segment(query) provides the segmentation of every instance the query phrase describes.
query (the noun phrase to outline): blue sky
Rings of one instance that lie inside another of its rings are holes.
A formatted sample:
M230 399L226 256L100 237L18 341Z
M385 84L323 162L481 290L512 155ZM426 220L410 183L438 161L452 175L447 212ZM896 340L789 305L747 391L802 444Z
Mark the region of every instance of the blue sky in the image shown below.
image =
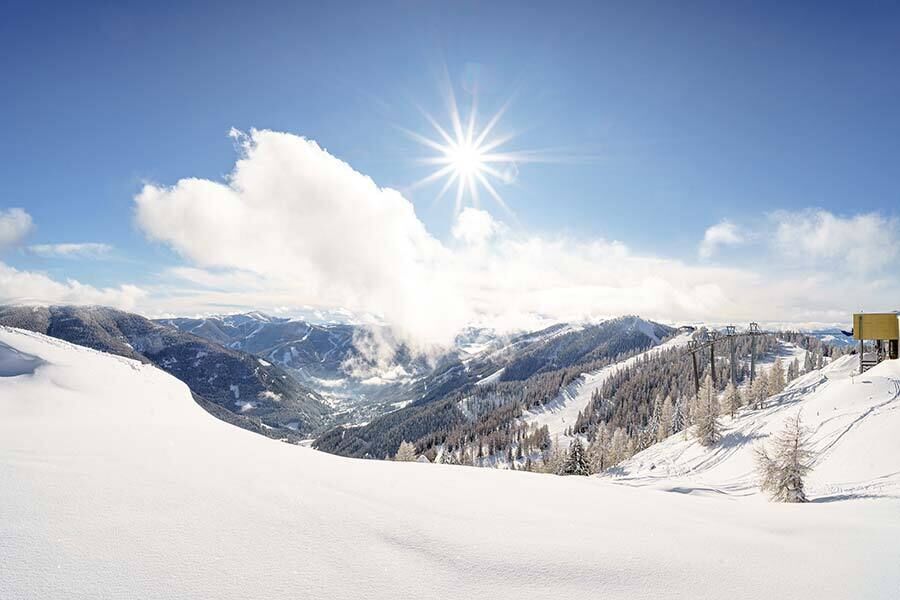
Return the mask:
M546 150L569 160L519 164L516 182L499 188L515 219L488 200L482 206L511 235L580 244L620 242L633 254L707 268L749 269L766 278L834 276L833 288L851 284L832 264L843 257L817 247L822 262L780 260L785 240L766 241L766 234L784 224L821 238L824 214L836 217L833 229L894 240L898 204L896 176L900 144L899 12L896 6L762 3L739 7L714 4L557 2L534 8L516 2L250 3L153 6L147 3L13 3L4 4L0 35L4 90L0 100L0 122L5 133L0 155L6 176L0 209L22 208L33 225L3 251L2 262L20 273L40 273L57 282L73 278L97 290L131 284L149 291L134 307L148 312L191 309L185 302L168 308L164 297L172 292L169 269L182 267L259 272L243 264L210 264L135 218L135 198L146 182L168 187L189 176L220 182L232 171L240 152L228 131L270 130L305 136L379 185L401 190L430 236L450 246L458 217L449 198L433 203L440 185L407 189L430 170L415 160L430 153L400 129L433 134L417 105L446 125L444 72L465 113L475 84L483 119L510 101L497 132L516 134L507 149ZM112 249L92 256L60 257L28 247L64 243L106 243ZM711 252L697 252L707 230L724 221L734 235ZM848 296L817 313L821 318L866 300ZM811 311L785 310L784 320L816 318ZM4 298L46 300L7 288ZM866 275L892 287L896 277L885 273ZM670 319L702 313L672 310ZM787 267L768 277L773 262ZM296 303L319 303L315 294ZM722 317L750 313L748 306Z

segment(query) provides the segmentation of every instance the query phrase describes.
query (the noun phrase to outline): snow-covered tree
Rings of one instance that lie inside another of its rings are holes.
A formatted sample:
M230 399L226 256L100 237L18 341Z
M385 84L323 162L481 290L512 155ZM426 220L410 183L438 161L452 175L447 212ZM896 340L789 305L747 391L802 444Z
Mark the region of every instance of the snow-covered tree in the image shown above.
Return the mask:
M544 454L543 458L542 471L546 473L560 474L565 463L567 456L566 452L562 450L559 444L558 438L555 438L550 448Z
M614 465L626 460L634 454L633 445L624 428L618 427L614 432L611 438L610 445L610 465Z
M725 412L728 412L732 419L737 411L743 404L743 400L741 396L740 390L729 381L724 392L724 401L723 403Z
M607 423L601 422L598 427L593 441L588 445L587 452L587 457L591 472L596 473L601 472L610 466L610 435Z
M761 445L756 450L757 470L762 490L769 493L773 500L781 502L806 502L803 478L811 471L813 455L809 443L809 432L802 424L800 413L788 419L783 430L774 436L770 450Z
M769 373L768 390L768 395L771 396L781 393L785 387L785 373L781 360L776 359Z
M796 357L794 360L790 362L787 371L787 383L789 383L795 379L799 376L799 361Z
M671 396L667 395L660 408L657 424L656 438L657 442L664 440L673 433L673 429L675 418L675 408L673 404Z
M439 462L442 464L455 465L461 464L460 463L455 454L449 447L445 447L439 458Z
M749 392L749 403L753 409L759 409L763 404L768 396L768 378L764 375L759 374L752 382Z
M394 461L413 462L417 458L415 446L411 443L406 441L402 441L394 457Z
M585 476L590 474L590 468L586 456L585 450L580 438L576 436L570 445L567 457L563 465L561 472L562 475L576 475Z
M816 367L814 359L814 355L811 350L807 349L805 353L804 359L803 372L809 372L815 369Z
M710 375L706 376L698 394L692 411L696 437L704 445L709 446L718 442L721 437L721 425L719 421L719 400Z

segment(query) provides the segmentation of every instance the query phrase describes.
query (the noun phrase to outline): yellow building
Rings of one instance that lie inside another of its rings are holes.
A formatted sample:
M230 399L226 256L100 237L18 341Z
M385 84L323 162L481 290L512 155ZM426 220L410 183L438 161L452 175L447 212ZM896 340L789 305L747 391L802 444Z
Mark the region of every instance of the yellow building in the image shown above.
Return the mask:
M898 359L898 346L900 346L900 324L897 313L854 313L853 318L853 337L860 342L860 373L887 358ZM867 341L873 343L867 348Z

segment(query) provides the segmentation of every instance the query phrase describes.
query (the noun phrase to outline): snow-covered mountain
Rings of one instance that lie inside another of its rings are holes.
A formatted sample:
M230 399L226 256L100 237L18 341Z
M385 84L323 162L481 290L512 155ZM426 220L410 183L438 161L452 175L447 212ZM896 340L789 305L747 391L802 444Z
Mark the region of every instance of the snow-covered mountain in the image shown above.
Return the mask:
M431 372L432 365L425 357L412 355L404 344L395 339L390 330L384 326L337 322L310 322L302 319L277 317L254 312L249 313L192 318L167 318L156 322L262 358L287 370L302 384L315 390L326 399L333 409L351 421L364 421L395 408L393 404L413 382Z
M203 405L219 417L261 433L278 436L310 435L329 423L331 410L316 392L299 384L288 374L277 366L246 353L150 321L138 315L105 307L87 306L1 306L0 311L0 324L28 329L91 348L154 364L185 382Z
M652 347L675 332L673 328L630 315L591 324L557 324L539 331L479 340L477 331L462 339L474 339L479 351L474 354L462 353L445 356L428 376L420 378L407 387L400 398L406 405L359 427L337 427L320 436L315 445L322 450L355 457L393 455L402 441L422 442L425 446L432 445L449 431L460 427L479 428L479 423L499 418L506 424L515 416L508 409L533 403L542 404L553 399L566 378L588 371L621 355ZM477 415L462 408L458 403L471 400L505 412L502 416L477 410Z
M893 598L900 587L900 502L893 486L861 488L858 484L900 471L900 454L887 438L899 430L891 390L900 378L896 365L885 364L850 382L837 362L823 384L810 380L788 391L783 414L803 404L820 412L821 441L831 444L818 479L824 503L782 505L719 494L704 497L615 484L601 478L565 477L450 466L345 459L257 436L210 417L194 402L185 384L152 366L27 332L0 327L0 598L311 598L486 597L517 600L559 597L741 599L783 597L803 599ZM685 477L677 467L670 482L659 476L652 487L676 490ZM739 444L709 458L725 465ZM676 465L680 460L664 443L660 450ZM844 414L858 403L857 418ZM827 492L831 484L851 493ZM684 465L702 466L705 462L686 459Z

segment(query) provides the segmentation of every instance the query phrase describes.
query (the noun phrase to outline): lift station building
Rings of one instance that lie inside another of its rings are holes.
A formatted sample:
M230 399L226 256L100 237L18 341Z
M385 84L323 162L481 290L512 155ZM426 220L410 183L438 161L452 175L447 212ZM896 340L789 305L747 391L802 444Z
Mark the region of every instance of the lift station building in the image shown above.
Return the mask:
M854 313L853 318L853 337L859 341L860 369L860 374L885 359L897 359L900 348L900 324L897 313Z

